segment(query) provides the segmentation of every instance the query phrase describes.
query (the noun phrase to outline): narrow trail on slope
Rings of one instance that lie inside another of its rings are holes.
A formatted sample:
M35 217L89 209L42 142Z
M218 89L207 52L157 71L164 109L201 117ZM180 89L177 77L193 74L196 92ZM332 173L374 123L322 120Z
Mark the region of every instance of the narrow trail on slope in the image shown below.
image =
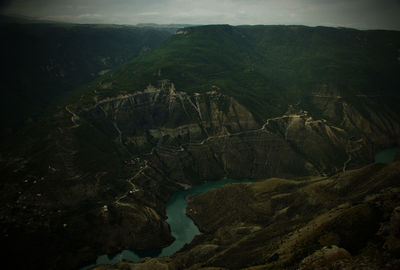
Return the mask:
M348 159L344 162L343 169L342 168L343 174L346 170L347 166L352 159L352 153L360 150L362 147L363 138L358 139L360 140L354 141L359 144L358 145L356 148L350 149L346 152L348 155ZM350 147L348 143L348 147L350 148L351 146Z
M68 107L70 105L66 105L65 108L66 111L72 115L71 118L71 120L74 125L71 127L69 128L76 128L80 126L80 124L76 122L79 121L80 117L75 113Z
M132 188L133 189L131 189L119 197L113 202L118 206L122 206L134 208L131 204L122 202L120 201L122 200L129 196L129 194L132 194L141 190L135 186L132 181L137 177L142 174L143 174L144 171L149 168L148 163L147 165L147 160L144 160L144 166L141 166L140 170L132 177L126 180L128 183Z

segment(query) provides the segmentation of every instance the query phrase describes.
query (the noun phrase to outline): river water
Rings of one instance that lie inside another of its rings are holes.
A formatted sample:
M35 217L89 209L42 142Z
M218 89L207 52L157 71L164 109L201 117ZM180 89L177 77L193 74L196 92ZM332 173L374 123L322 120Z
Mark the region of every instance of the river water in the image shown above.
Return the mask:
M230 183L236 183L244 181L236 180L223 179L218 181L208 182L201 185L195 186L185 190L179 191L173 194L169 200L166 206L167 221L170 226L171 233L175 240L171 245L162 249L158 249L142 251L138 251L124 250L121 252L112 256L106 255L102 255L98 257L95 264L89 265L82 268L79 270L85 270L101 264L116 264L122 259L137 263L141 258L148 257L159 257L172 255L180 249L186 244L190 243L196 235L200 234L198 228L190 218L185 213L187 206L187 196L193 194L200 194ZM375 163L388 163L393 161L397 153L400 152L400 147L394 147L392 148L385 149L375 154ZM253 181L255 180L247 180L245 182Z
M400 147L394 147L386 149L385 149L375 154L375 163L388 163L394 161L395 158L398 152L399 154L400 150Z

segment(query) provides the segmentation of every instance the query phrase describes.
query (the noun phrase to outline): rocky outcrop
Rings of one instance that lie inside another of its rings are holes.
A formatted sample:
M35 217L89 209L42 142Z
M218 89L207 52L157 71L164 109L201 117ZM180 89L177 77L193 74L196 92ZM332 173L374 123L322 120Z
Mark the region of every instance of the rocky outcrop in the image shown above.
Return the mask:
M328 247L324 247L321 249L315 252L311 255L305 258L300 264L299 270L308 270L325 268L341 269L343 268L335 267L335 265L339 265L338 261L352 258L351 257L351 254L347 251L334 245Z
M220 93L218 89L203 93L186 93L177 90L171 82L163 81L157 86L148 86L145 90L102 99L95 96L89 106L89 103L64 106L41 127L46 127L46 136L29 137L20 144L17 156L2 156L3 174L6 180L2 186L5 194L2 202L7 206L0 211L5 229L6 241L20 243L19 235L29 234L32 239L42 239L43 243L55 243L41 254L53 254L56 259L48 263L59 268L64 264L65 268L78 267L83 261L94 261L97 254L113 253L125 248L139 249L167 246L172 240L167 223L165 222L165 205L170 195L183 186L225 177L239 179L272 177L296 177L329 175L347 171L372 161L374 150L396 143L399 137L399 116L389 109L374 111L376 104L369 99L357 107L338 96L312 96L312 108L317 108L321 115L303 109L301 103L290 106L285 114L267 119L256 119L249 109L233 98ZM297 198L289 194L270 194L273 197L264 209L278 219L312 211L319 202L315 197L303 195ZM265 218L264 223L258 223L265 213L257 211L244 216L257 224L243 224L240 227L225 229L219 232L222 243L229 241L223 237L225 233L238 240L242 233L255 232L272 220ZM305 196L310 200L306 208L294 207ZM209 243L198 251L208 255L207 250L215 245L219 249L221 244ZM280 188L292 192L299 187L292 182ZM371 180L368 185L377 189L381 187L379 181ZM16 255L20 253L20 245L14 245ZM191 259L182 259L184 265L190 264ZM339 182L335 188L344 192ZM74 250L79 250L79 256L74 256ZM250 260L255 258L250 254L246 258ZM247 206L257 203L250 200ZM245 208L237 213L247 213ZM43 226L49 231L42 233ZM355 192L354 197L364 193ZM60 241L53 241L57 235ZM66 248L63 243L71 243ZM216 219L224 216L222 212Z
M188 95L187 93L176 91L172 83L161 81L159 88L149 86L143 91L97 101L95 105L84 110L83 114L89 121L94 123L109 136L131 150L142 153L154 146L178 146L190 143L200 143L209 137L256 129L259 127L250 112L232 98L219 94L214 91L203 94Z
M317 92L312 97L313 108L321 111L322 118L316 119L308 112L301 109L299 104L291 106L286 114L260 122L255 120L250 111L235 100L214 90L206 93L189 94L177 91L172 82L162 81L157 88L150 85L143 91L98 101L92 106L81 110L81 115L97 128L103 132L131 157L150 153L150 159L173 179L188 182L226 177L235 178L259 178L273 176L298 176L322 174L329 174L364 165L372 161L375 150L398 142L400 131L399 116L388 109L379 112L374 111L375 104L369 99L360 105L369 117L364 116L353 106L334 93Z
M373 164L360 169L338 174L328 178L318 177L300 180L273 178L251 183L238 183L225 186L197 196L189 202L187 212L198 225L203 234L199 235L188 245L171 257L144 259L137 264L133 264L122 262L114 266L100 267L95 269L149 269L153 266L164 267L159 269L321 269L397 269L400 265L398 258L399 228L398 204L400 200L398 182L400 176L399 161L389 164Z

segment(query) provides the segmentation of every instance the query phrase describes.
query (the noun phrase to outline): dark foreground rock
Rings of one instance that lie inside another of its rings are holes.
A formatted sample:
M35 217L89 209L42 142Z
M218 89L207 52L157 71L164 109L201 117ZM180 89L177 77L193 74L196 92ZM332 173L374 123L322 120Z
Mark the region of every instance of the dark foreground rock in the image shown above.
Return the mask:
M400 175L400 162L396 162L385 165L375 164L327 178L316 178L303 180L269 179L255 183L231 184L198 196L189 203L188 213L198 225L203 234L195 238L193 242L171 257L147 259L138 264L121 263L106 269L271 269L396 269L400 267L399 253L400 239L399 235Z

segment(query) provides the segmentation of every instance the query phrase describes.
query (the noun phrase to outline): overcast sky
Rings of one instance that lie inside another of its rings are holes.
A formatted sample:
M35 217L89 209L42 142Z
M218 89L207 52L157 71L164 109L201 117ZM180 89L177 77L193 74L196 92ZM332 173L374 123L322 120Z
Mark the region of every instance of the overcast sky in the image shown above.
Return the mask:
M64 0L0 0L0 13L5 14L23 15L43 19L82 23L106 23L125 24L152 23L167 24L171 23L186 24L230 24L234 25L245 24L298 24L314 26L318 25L331 26L340 26L364 29L393 29L400 30L400 0L196 0Z

